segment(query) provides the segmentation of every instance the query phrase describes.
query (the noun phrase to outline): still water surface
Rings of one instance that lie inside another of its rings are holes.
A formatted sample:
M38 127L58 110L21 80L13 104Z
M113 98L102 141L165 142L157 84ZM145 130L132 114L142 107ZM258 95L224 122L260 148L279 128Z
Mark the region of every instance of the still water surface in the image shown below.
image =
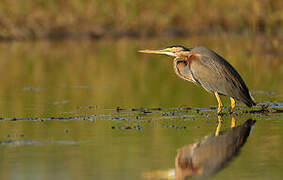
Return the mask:
M283 95L283 73L282 50L279 40L275 38L230 36L217 37L195 37L184 39L133 40L129 39L97 41L19 42L0 44L0 67L1 71L0 82L0 179L145 179L173 178L177 150L186 145L197 143L208 137L214 137L219 122L215 112L216 101L213 95L194 85L178 78L174 73L170 58L163 56L142 55L137 53L137 49L158 48L174 44L181 44L191 47L200 44L209 47L228 59L243 77L259 105L269 105L270 112L260 113L261 107L247 108L240 103L234 116L237 126L244 124L249 119L256 120L251 132L237 156L227 161L211 178L216 179L282 179L283 155L283 125L282 121ZM230 110L225 107L221 131L231 131L232 116L226 113ZM229 103L228 98L222 98L227 107Z

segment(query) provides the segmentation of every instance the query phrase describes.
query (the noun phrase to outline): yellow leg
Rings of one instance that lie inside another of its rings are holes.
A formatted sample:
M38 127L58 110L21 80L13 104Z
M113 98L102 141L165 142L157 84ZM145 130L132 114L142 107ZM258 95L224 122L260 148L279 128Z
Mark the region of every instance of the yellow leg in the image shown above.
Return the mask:
M219 94L216 92L215 91L215 95L218 102L218 106L217 113L219 114L221 111L223 107L223 105L220 98Z
M237 122L234 116L233 115L232 113L231 119L232 117L231 122L231 128L234 128L236 126L236 122Z
M230 97L231 103L231 113L232 113L236 106L236 102L234 98Z
M222 116L218 115L218 124L216 129L215 136L217 136L221 133L220 132L223 122Z

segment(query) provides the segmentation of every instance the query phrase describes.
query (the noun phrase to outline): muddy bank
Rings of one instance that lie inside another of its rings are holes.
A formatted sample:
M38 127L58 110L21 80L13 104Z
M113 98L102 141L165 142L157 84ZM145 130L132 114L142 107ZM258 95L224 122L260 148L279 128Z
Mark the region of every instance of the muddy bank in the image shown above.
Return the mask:
M145 121L150 123L153 120L172 120L172 121L180 119L183 120L191 120L213 118L217 115L216 112L216 107L204 108L181 107L163 108L159 107L155 108L124 108L118 107L111 109L100 109L99 107L91 106L81 106L77 109L83 109L94 113L88 116L81 115L67 116L58 115L55 113L50 117L36 117L20 118L16 118L0 117L0 121L55 121L68 121L72 120L93 121L101 120L112 121L117 121L140 122ZM243 116L247 114L254 115L252 114L263 115L283 113L282 103L275 106L261 105L257 107L250 109L243 107L237 107L237 110L232 115L237 117L238 116ZM139 126L135 126L119 127L112 126L112 129L137 129L139 130L143 128ZM177 126L173 125L171 126L166 125L163 127L168 128L184 129L187 127L181 126ZM229 108L224 108L224 112L220 114L223 116L231 116L229 112ZM102 113L97 113L92 111L97 110L104 112Z

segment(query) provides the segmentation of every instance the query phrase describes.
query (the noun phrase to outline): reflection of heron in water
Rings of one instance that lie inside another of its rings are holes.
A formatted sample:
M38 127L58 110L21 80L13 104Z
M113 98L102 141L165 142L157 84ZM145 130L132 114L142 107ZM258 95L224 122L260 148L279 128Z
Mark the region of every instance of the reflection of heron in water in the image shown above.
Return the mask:
M199 142L193 144L187 145L178 150L178 153L176 158L175 165L176 179L184 179L187 177L201 177L199 178L207 177L212 175L224 167L229 160L237 155L240 149L245 143L250 133L252 127L256 121L250 119L246 121L243 125L236 127L236 120L232 115L232 120L231 125L232 129L221 133L220 129L223 121L221 116L218 116L218 125L214 136L208 136L203 140Z
M150 179L169 179L167 178L185 179L191 177L199 178L203 178L208 177L214 174L223 168L231 159L237 155L240 149L245 143L249 135L252 128L256 121L251 119L247 120L244 124L236 127L236 120L232 115L231 129L226 131L220 131L223 121L221 116L218 116L218 125L214 136L207 136L202 140L193 144L186 145L179 149L175 161L175 170L165 171L159 171L144 173L144 177Z

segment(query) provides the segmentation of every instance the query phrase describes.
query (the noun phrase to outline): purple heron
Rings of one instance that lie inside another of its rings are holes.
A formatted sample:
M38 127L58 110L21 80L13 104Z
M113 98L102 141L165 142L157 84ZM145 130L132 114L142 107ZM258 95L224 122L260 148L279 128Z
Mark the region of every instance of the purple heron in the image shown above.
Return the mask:
M256 104L250 92L245 83L237 71L222 57L215 52L207 48L201 46L190 49L183 46L171 46L164 49L152 49L140 50L141 53L162 54L175 57L173 64L174 64L174 69L176 74L183 79L194 83L202 86L206 90L215 94L216 98L218 102L218 106L217 113L220 113L223 107L219 94L230 97L231 103L231 111L232 113L236 106L236 100L242 101L244 103L249 107L251 107Z

